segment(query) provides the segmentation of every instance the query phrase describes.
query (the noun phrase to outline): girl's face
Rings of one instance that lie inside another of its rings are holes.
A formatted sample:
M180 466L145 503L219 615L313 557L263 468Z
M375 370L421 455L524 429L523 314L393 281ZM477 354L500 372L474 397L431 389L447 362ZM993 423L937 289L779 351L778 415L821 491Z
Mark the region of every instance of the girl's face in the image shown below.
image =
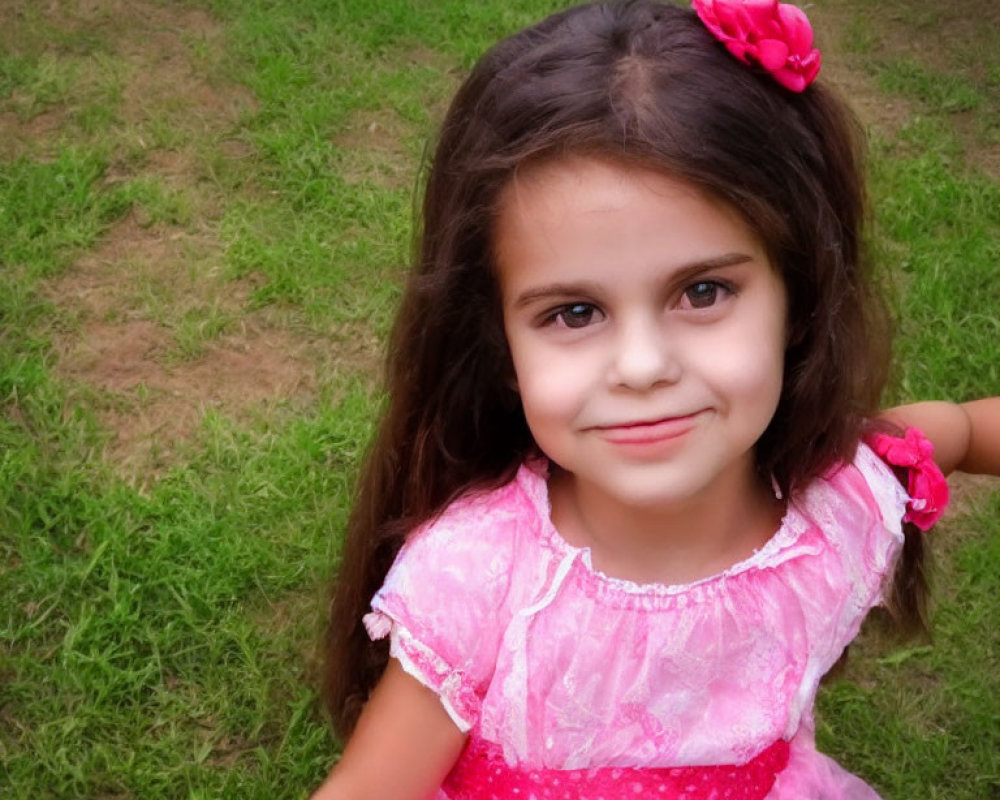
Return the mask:
M576 487L633 507L668 507L686 499L721 497L728 487L753 485L753 448L775 412L781 390L786 331L786 293L761 244L735 212L665 174L592 158L565 157L525 169L502 193L495 242L505 330L527 423L540 450L571 475Z

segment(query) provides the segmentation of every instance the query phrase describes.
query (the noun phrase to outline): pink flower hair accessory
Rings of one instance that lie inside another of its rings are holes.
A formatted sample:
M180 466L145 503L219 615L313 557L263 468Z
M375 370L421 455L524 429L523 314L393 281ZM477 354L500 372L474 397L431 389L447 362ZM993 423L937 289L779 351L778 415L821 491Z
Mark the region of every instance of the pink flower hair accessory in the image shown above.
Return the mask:
M911 522L924 531L929 530L942 516L948 504L949 492L947 481L933 458L934 446L918 428L909 427L902 438L882 433L876 433L866 437L866 441L878 455L890 465L905 469L909 475L907 489L910 499L903 521Z
M692 6L699 17L714 36L727 47L730 53L745 63L758 63L781 85L794 92L801 92L812 83L819 71L821 63L821 54L813 45L813 30L805 13L795 6L771 0L693 0Z

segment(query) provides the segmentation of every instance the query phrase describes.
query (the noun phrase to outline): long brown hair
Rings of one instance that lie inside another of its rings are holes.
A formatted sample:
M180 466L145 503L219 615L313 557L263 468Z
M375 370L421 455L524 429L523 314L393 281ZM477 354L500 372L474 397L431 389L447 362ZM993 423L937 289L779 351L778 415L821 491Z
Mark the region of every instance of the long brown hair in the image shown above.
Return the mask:
M788 288L789 326L783 390L776 415L756 446L757 466L790 495L837 462L851 459L866 419L875 412L886 377L888 339L883 308L873 290L861 240L865 209L861 135L853 117L834 93L818 82L799 95L783 89L767 75L732 58L690 11L650 0L584 5L559 13L498 43L481 59L456 94L443 125L426 181L417 251L390 342L387 366L388 404L361 473L334 594L328 644L327 699L336 731L346 737L387 660L386 644L370 642L360 621L409 530L439 513L457 494L506 482L534 447L513 386L494 271L491 237L499 192L525 162L568 154L597 155L668 172L734 207L760 238Z

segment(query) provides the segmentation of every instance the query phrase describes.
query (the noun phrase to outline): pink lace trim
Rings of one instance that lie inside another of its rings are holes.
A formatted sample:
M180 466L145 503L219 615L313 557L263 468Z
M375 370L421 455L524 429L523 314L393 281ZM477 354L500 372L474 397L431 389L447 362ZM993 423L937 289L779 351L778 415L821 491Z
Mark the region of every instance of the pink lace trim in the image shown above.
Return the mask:
M408 630L383 611L376 610L363 616L363 622L373 642L391 634L390 656L398 660L407 673L438 694L447 712L461 731L468 731L477 720L481 701L475 687L462 671L454 669L436 653L410 634Z
M499 745L471 736L464 750L442 787L450 800L530 800L634 800L638 797L668 800L763 800L771 789L777 776L789 761L789 743L780 739L744 765L695 766L664 768L625 768L609 767L569 770L511 767L506 763Z

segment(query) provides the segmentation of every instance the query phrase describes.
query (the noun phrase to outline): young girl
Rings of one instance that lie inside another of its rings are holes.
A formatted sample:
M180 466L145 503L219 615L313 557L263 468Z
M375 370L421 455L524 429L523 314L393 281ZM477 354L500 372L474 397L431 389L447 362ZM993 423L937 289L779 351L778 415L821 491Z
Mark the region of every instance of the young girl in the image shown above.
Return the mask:
M695 0L695 11L639 0L574 7L501 42L484 57L456 95L444 125L426 188L421 246L391 341L388 406L362 477L333 604L328 689L335 726L349 744L316 798L347 800L418 798L762 798L834 800L877 797L870 788L814 749L812 707L819 680L841 655L870 607L885 600L906 623L920 611L920 530L934 523L947 498L926 432L941 468L1000 473L1000 400L900 407L873 421L885 377L885 330L861 248L864 197L856 129L839 100L814 79L820 63L808 22L797 8L763 0Z

